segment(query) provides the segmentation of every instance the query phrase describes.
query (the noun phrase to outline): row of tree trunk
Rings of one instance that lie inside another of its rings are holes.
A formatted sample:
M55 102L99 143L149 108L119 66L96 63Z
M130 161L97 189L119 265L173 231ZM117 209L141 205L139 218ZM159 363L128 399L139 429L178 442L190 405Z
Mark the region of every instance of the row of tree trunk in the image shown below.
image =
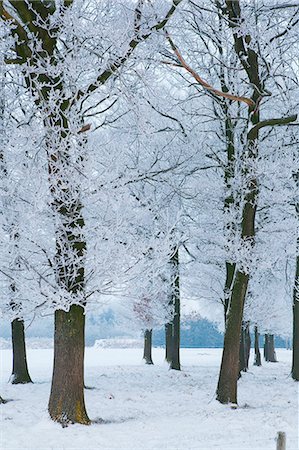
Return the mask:
M12 374L10 380L12 384L23 384L32 382L29 374L26 355L24 324L22 320L15 319L12 323L11 327L12 333L13 359L13 365ZM170 364L170 368L180 370L179 358L180 346L177 337L180 331L175 328L180 326L179 319L165 325L165 347L166 351L165 356L166 361ZM241 334L239 358L239 377L242 371L245 372L248 370L251 344L251 339L250 335L249 322L242 324L242 330ZM264 359L268 362L277 362L273 334L265 334L264 345ZM144 333L144 349L143 358L146 364L153 365L152 352L152 329L147 329ZM254 328L254 340L255 358L254 365L261 366L261 357L259 345L259 335L257 325ZM76 376L76 371L72 371L72 376ZM83 336L77 336L77 338L82 340ZM64 352L65 356L69 355L68 352ZM70 352L73 346L70 343ZM58 368L56 372L59 372Z
M251 340L250 336L249 323L247 323L242 326L241 338L240 343L240 351L239 370L245 372L248 370L249 356L250 356ZM275 349L274 334L265 334L264 339L264 357L265 361L270 362L277 362L277 359ZM257 325L254 328L254 345L255 355L254 366L261 366L261 357L259 343L259 335Z
M249 362L251 345L251 340L249 322L247 322L242 325L242 329L240 342L239 363L239 377L241 376L241 372L247 372L249 366ZM178 340L172 340L172 324L169 323L165 325L165 359L170 364L170 368L177 368L172 366L174 362L172 358L173 352L173 345L176 345L174 354L179 354L180 348ZM264 359L268 362L277 362L277 359L275 349L274 334L264 334ZM145 363L151 365L153 364L152 353L152 329L144 331L144 348L143 359ZM260 337L257 325L254 328L254 347L255 353L254 366L262 366L259 342Z

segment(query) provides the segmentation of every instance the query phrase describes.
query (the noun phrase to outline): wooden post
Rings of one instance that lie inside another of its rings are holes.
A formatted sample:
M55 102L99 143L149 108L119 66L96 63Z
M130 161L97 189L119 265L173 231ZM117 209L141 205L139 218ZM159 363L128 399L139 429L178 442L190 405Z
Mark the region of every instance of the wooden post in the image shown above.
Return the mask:
M278 432L277 441L277 450L286 450L286 433L284 432Z

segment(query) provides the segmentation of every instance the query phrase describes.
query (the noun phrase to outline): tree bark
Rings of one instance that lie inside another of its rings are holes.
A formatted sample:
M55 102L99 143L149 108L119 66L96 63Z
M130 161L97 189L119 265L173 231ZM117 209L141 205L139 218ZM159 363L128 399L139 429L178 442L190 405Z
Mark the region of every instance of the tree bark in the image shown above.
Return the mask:
M54 362L52 382L50 398L48 407L51 418L65 426L71 423L89 424L90 422L86 412L84 398L84 337L85 317L83 308L77 305L72 305L68 313L61 310L55 311L54 353Z
M231 297L230 307L228 312L225 335L224 338L224 345L221 365L217 389L217 400L223 403L237 403L237 382L239 374L239 360L240 338L244 304L248 285L249 275L245 274L238 270L236 274Z
M143 359L144 359L146 364L152 365L153 364L152 357L152 329L146 329L144 333L144 350Z
M29 373L27 364L26 349L25 341L24 320L14 319L11 324L12 337L13 359L13 365L12 374L10 380L12 384L21 384L32 383Z
M255 358L254 365L257 366L261 366L261 357L259 345L259 337L258 328L256 325L254 328L255 344L254 343L255 352Z

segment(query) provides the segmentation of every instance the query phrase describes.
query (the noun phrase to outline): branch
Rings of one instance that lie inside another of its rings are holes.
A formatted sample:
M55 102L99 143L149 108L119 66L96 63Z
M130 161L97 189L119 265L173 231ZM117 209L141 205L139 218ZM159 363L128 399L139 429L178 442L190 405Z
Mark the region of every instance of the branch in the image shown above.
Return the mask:
M103 72L99 74L95 82L89 85L85 91L79 91L77 95L77 101L83 96L91 93L96 90L99 86L104 84L128 59L140 42L144 41L150 37L154 31L158 31L164 28L167 23L171 17L182 0L172 0L172 5L162 21L151 27L148 32L140 35L140 23L142 16L141 9L143 2L142 0L139 0L135 9L134 26L135 35L133 39L128 43L128 49L124 55L115 59Z
M259 130L267 126L273 126L277 125L278 126L287 125L297 120L297 114L283 118L276 118L266 120L259 122L249 130L248 135L248 139L252 140L256 138Z
M210 85L197 74L186 62L171 38L170 38L169 34L165 34L170 45L181 65L187 71L191 74L200 85L214 94L221 97L227 98L234 101L243 102L250 106L256 106L253 100L246 97L238 96L218 90L218 89L214 88Z
M14 17L5 9L4 10L3 1L0 1L0 7L1 17L4 21L8 21L10 22L14 25L14 29L13 32L18 35L21 41L28 42L28 37L26 32L18 20Z
M26 61L27 60L23 58L15 59L8 59L4 58L4 63L7 65L21 65L25 63Z
M270 6L268 6L268 7L264 5L261 9L275 10L279 9L283 9L290 8L299 7L299 3L289 4L285 3L285 4Z
M269 41L271 43L276 39L277 39L284 36L286 34L299 22L299 18L295 20L294 20L299 10L298 8L297 10L293 16L289 21L289 22L286 27L285 30L272 37Z
M78 132L78 134L80 134L90 130L91 126L91 124L87 124L83 126Z
M187 136L187 134L181 122L176 118L168 114L164 113L156 108L148 99L145 99L148 104L149 104L151 108L163 117L167 118L176 122L180 126L182 133L186 138Z

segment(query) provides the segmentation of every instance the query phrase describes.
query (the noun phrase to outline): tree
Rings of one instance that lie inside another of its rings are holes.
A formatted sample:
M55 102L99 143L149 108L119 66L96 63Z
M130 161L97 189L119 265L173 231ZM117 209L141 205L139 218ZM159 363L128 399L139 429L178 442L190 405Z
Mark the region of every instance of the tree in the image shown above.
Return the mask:
M296 260L295 277L294 281L293 294L293 347L292 370L292 377L295 381L299 381L299 325L298 327L299 321L299 237L297 237L296 246L296 253L297 251ZM299 186L299 172L294 174L294 178L297 190L298 192ZM299 202L295 202L295 207L298 220L299 218Z
M252 127L247 134L246 152L244 160L243 173L245 184L244 204L242 214L241 238L243 242L243 246L249 250L249 254L254 244L255 230L255 219L257 203L258 187L256 175L253 171L253 163L258 155L259 130L266 126L282 125L295 121L298 116L294 116L284 119L260 120L260 103L265 92L264 82L260 76L258 60L258 55L254 49L250 47L251 37L248 31L244 36L240 36L237 31L243 19L239 1L226 1L227 14L229 21L229 26L232 30L235 48L237 54L249 80L255 88L251 97L252 103L249 107L249 116ZM237 404L237 371L240 335L244 304L248 287L249 275L247 268L239 266L236 270L233 286L227 324L225 333L223 354L217 390L217 399L222 403L232 402Z
M256 24L253 20L252 7L244 4L242 8L240 1L227 1L223 3L217 2L210 2L210 8L207 8L208 13L213 13L215 8L217 12L214 16L222 19L227 33L231 32L232 40L232 46L239 63L239 68L246 75L248 82L246 89L250 88L250 96L242 96L228 92L223 92L204 80L186 61L169 35L168 40L171 48L176 57L173 65L184 68L209 95L224 98L246 104L247 118L242 118L248 126L240 135L238 154L233 156L237 163L236 171L234 175L239 182L237 197L232 208L238 209L237 216L239 220L235 235L235 258L231 261L236 265L232 280L224 343L224 348L217 390L217 399L222 403L237 402L237 382L239 370L239 353L241 328L244 306L247 294L249 281L254 261L254 250L256 235L256 215L259 190L258 170L257 169L260 157L259 144L263 128L289 124L296 120L296 115L266 120L261 120L261 111L265 111L265 98L271 95L265 84L270 82L273 71L273 66L270 72L265 58L274 57L266 47L265 56L261 50L261 46L253 38L251 31L259 22L264 23L265 17L255 15ZM203 16L203 10L192 1L193 17L197 15ZM200 31L200 25L203 21L194 20L194 29ZM271 43L281 37L280 33L269 38ZM210 23L214 24L216 20L210 15ZM297 21L293 20L291 29Z
M13 89L8 87L8 72L5 66L4 55L9 49L8 44L2 43L3 48L1 52L0 59L0 81L1 85L0 104L0 135L1 139L0 170L3 192L1 200L3 221L1 224L4 233L7 233L9 241L6 253L7 258L3 257L2 263L8 263L4 273L9 273L9 281L8 298L9 308L12 312L11 330L13 353L13 363L12 374L9 380L14 384L24 384L32 381L28 372L25 341L24 322L22 315L22 305L18 293L19 287L17 273L22 271L19 244L20 239L19 212L19 194L18 189L20 183L16 182L11 175L12 170L8 165L8 157L9 135L16 131L8 119L15 114L19 115L15 103L18 103L18 109L22 108L21 101L18 97L18 93ZM13 184L14 189L8 188L9 184Z
M298 362L299 358L298 341L299 343L298 330L298 323L299 319L298 318L299 314L298 309L299 309L298 304L299 304L298 300L299 284L299 258L297 254L296 261L296 269L294 287L294 292L293 297L294 295L293 314L293 348L292 371L292 378L297 381L299 381L299 364ZM299 241L297 237L297 245L299 249Z
M175 11L181 0L174 0L160 21L153 19L149 26L144 24L143 10L144 2L138 1L130 17L128 37L126 43L109 51L111 56L107 63L99 57L94 60L96 46L102 49L102 36L91 36L82 13L90 16L92 21L96 23L98 13L83 2L81 6L81 14L73 7L73 0L67 0L58 5L53 1L45 2L8 0L5 5L1 2L1 18L11 25L11 33L15 40L12 57L7 62L21 65L24 79L39 112L44 129L48 169L48 181L52 199L50 206L56 222L55 236L56 246L54 266L59 302L53 305L55 309L54 363L51 393L49 403L49 412L52 419L65 425L76 422L84 424L90 424L85 408L83 392L84 326L86 242L80 176L84 162L84 132L90 128L84 123L83 104L91 95L107 84L132 55L138 45L163 28ZM68 72L68 65L73 66L78 60L77 73ZM93 81L86 86L85 75L88 70ZM77 19L82 29L73 26Z

